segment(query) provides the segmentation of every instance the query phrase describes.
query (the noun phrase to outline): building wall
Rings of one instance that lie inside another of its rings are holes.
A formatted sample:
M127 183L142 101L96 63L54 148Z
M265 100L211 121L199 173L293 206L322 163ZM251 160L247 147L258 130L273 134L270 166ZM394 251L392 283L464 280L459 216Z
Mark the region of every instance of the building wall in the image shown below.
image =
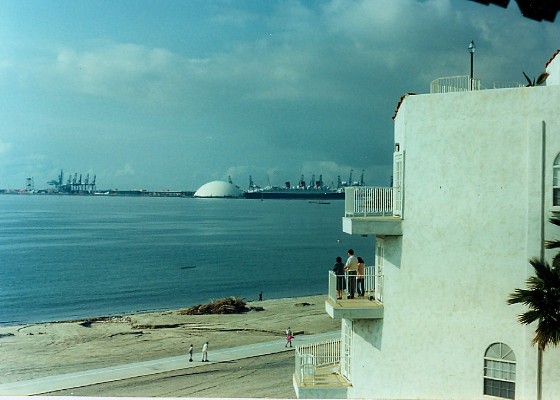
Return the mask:
M530 345L535 327L524 327L517 322L517 315L525 309L521 306L507 306L506 299L515 288L525 287L525 279L534 273L527 259L540 255L542 241L541 222L548 219L552 202L552 164L560 149L560 86L541 87L409 96L402 103L395 121L395 141L405 154L403 237L385 237L384 319L379 321L354 320L352 384L348 397L389 398L482 398L484 352L492 343L501 342L513 348L517 362L516 399L534 399L536 388L536 348ZM558 349L545 353L544 398L553 398L560 390ZM560 236L558 229L545 222L544 236L548 239ZM544 213L541 208L543 162L544 166Z

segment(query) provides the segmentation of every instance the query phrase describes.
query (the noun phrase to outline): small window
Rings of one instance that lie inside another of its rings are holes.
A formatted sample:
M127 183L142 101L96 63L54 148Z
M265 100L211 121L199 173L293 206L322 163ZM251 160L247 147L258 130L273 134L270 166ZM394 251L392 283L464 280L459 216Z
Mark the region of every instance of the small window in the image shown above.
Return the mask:
M554 161L553 170L553 206L560 206L560 154L558 154Z
M515 375L516 361L515 356L510 347L502 343L493 343L486 351L484 358L484 394L509 399L515 399Z

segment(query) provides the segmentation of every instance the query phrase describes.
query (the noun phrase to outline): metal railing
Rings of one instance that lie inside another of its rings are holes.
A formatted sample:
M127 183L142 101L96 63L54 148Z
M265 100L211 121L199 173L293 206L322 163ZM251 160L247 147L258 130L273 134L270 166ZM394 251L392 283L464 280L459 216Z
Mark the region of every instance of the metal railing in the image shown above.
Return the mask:
M401 195L398 187L363 187L349 187L345 189L345 216L382 216L395 215L394 204L397 197Z
M526 86L518 82L504 81L498 81L493 83L493 88L495 89L514 88L518 88Z
M315 383L315 376L317 368L330 365L340 365L341 343L340 339L335 339L333 340L296 347L295 352L295 373L301 383Z
M366 268L364 275L364 285L365 293L364 297L368 298L372 295L375 300L382 302L382 292L383 276L375 273L375 267L370 266ZM337 281L340 277L341 282L343 285L343 291L346 296L350 293L348 291L351 279L358 279L355 275L349 278L347 274L340 276L335 274L334 271L329 271L328 290L328 297L334 301L337 299ZM357 290L357 281L355 289ZM357 291L355 293L357 296Z
M465 76L445 77L436 79L431 82L430 87L430 93L441 93L460 92L478 90L482 90L483 88L479 79L471 78L467 75Z
M473 78L471 80L470 76L456 76L454 77L444 77L433 80L430 85L430 93L442 93L461 92L478 90L482 90L486 89L482 85L480 80ZM494 81L492 87L494 89L517 88L524 87L525 85L518 82Z

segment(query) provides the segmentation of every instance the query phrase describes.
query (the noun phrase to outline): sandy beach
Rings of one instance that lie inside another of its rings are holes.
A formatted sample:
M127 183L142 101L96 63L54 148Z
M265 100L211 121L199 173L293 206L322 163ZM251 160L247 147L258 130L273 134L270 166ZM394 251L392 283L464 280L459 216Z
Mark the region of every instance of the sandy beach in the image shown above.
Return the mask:
M330 318L324 311L325 295L315 296L249 302L247 306L262 307L264 311L252 311L241 314L207 315L181 315L178 310L126 315L108 318L0 327L0 349L2 356L0 367L0 383L11 382L186 354L192 342L195 353L199 353L204 342L208 341L211 350L274 340L284 340L285 329L290 326L294 332L305 335L340 330L340 322ZM122 396L161 397L294 397L291 381L293 370L293 352L288 352L241 360L231 363L203 365L183 371L177 371L64 391L51 394L60 395L118 397Z

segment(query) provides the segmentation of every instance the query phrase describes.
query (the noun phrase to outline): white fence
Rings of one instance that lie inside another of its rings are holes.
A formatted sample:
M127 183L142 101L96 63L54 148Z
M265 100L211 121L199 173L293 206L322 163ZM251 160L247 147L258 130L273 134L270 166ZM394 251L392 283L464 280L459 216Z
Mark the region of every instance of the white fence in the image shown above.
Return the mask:
M301 383L315 383L316 368L331 365L336 365L340 364L341 344L340 338L328 341L312 344L296 347L295 352L295 372Z
M468 76L460 76L439 78L432 81L430 85L430 93L440 93L459 92L475 90L479 90L483 89L481 85L481 81L479 79L471 78L467 75Z
M372 295L377 301L382 301L382 291L383 277L375 273L375 266L370 266L365 268L364 279L365 297L368 298ZM344 287L343 292L348 295L348 289L350 284L349 279L358 279L355 275L350 278L347 274L338 277L333 271L329 271L328 296L333 300L337 300L337 280L340 279ZM355 287L356 291L355 293L357 296L357 281Z
M345 189L345 216L386 216L394 214L394 200L400 195L399 188L393 187L349 187Z

